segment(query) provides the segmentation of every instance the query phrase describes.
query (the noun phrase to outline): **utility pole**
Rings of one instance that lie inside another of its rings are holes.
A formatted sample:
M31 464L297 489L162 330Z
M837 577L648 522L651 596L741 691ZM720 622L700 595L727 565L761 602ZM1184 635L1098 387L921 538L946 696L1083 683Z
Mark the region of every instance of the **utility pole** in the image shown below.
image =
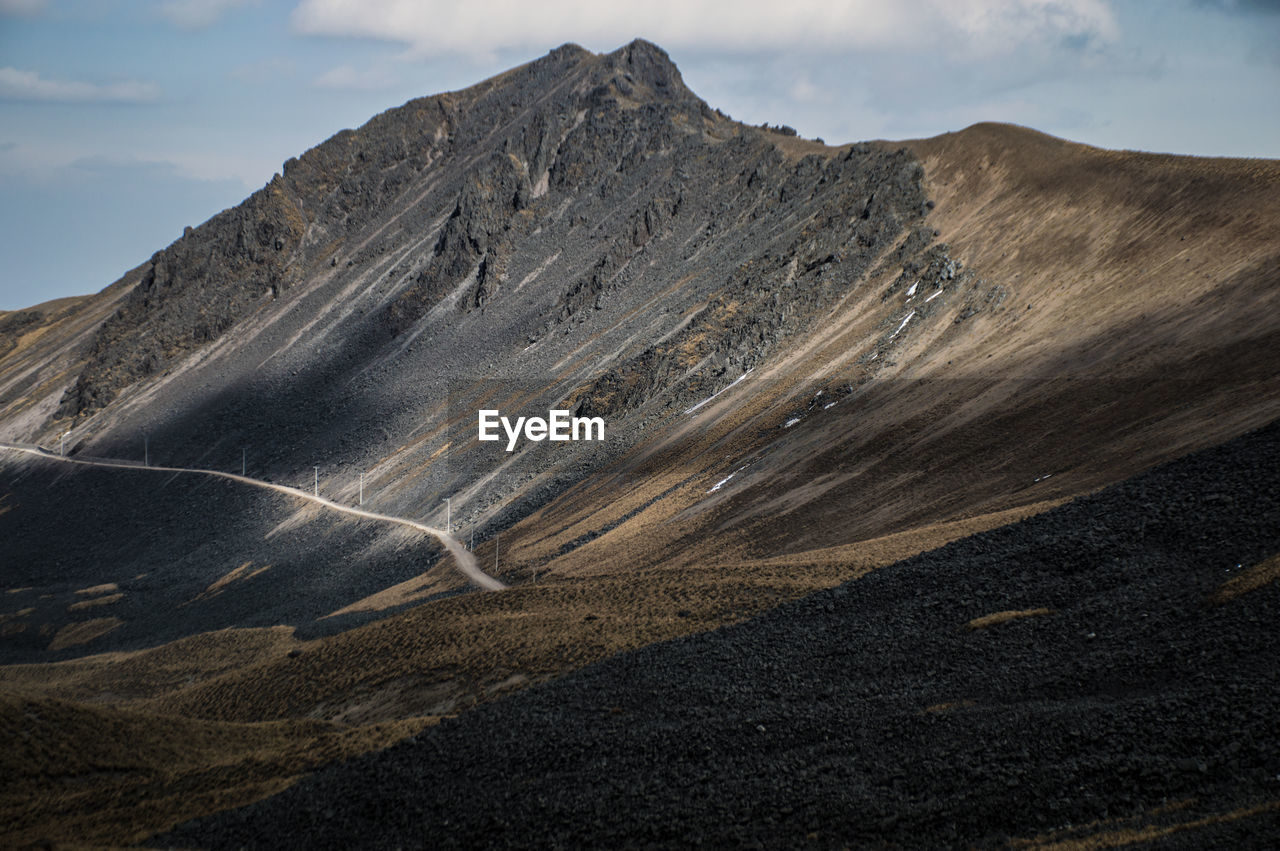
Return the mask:
M70 430L66 430L60 437L60 454L65 457L65 438L70 432Z
M144 467L149 467L149 449L148 436L144 431Z
M242 447L242 471L241 475L246 477L247 459L247 448Z
M495 552L494 571L496 576L498 571L499 555L499 549L500 533L495 533Z
M362 470L360 473L359 496L359 505L363 506L363 479L364 473Z
M447 532L451 531L451 503L450 498L447 497L443 499L446 503L447 511L447 515L445 531Z
M318 466L313 467L315 476L314 481L314 495L318 498Z

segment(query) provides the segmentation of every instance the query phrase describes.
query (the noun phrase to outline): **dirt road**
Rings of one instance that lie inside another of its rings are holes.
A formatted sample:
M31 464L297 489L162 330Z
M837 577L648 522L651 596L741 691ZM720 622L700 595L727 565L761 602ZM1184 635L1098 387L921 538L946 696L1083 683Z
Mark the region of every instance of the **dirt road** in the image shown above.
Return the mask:
M73 458L59 455L37 446L17 444L0 443L0 449L30 454L45 459L89 466L117 468L174 473L188 473L214 476L282 493L318 504L332 510L352 515L401 525L429 534L441 542L453 557L455 565L471 582L483 589L496 591L508 588L506 584L480 570L474 557L461 542L446 531L409 519L376 513L359 508L343 505L300 489L215 470L146 465L126 460L82 457Z

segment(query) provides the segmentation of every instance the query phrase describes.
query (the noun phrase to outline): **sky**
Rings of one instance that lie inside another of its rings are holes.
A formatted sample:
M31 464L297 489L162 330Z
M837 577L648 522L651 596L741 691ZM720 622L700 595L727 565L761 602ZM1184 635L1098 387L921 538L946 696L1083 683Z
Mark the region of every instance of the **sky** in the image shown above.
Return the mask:
M919 138L962 128L978 121L1007 121L1097 146L1207 156L1280 157L1280 0L767 0L649 0L616 5L595 0L289 0L0 0L0 311L98 291L198 224L267 183L285 160L408 99L465 87L570 41L603 53L643 36L667 49L691 89L713 106L746 123L786 124L831 144L861 140Z

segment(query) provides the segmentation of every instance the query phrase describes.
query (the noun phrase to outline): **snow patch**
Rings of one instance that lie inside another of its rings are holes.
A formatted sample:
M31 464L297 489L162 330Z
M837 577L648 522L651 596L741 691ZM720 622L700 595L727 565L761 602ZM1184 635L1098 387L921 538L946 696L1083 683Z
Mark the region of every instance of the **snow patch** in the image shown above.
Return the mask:
M785 423L784 427L788 428L800 422L802 418L798 417L789 420Z
M895 332L890 336L890 340L894 339L905 327L910 320L917 314L914 310L906 316L902 321Z
M911 285L911 287L907 290L906 295L908 298L913 297L916 293L919 284L919 280Z
M731 473L726 477L718 482L709 490L705 493L710 494L718 491L729 481L736 475L736 470L735 473Z
M689 414L694 412L713 400L718 396L734 387L752 372L751 368L729 385L705 399L684 411L683 414Z
M922 302L927 304L927 303L943 293L944 290L940 288L932 294L927 298Z

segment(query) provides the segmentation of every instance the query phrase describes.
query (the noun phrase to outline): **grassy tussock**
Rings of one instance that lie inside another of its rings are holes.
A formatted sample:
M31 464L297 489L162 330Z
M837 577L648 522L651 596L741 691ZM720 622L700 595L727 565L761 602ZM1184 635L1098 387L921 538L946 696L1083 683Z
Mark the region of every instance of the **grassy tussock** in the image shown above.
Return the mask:
M1277 554L1249 568L1223 583L1210 598L1212 602L1219 605L1230 601L1244 594L1258 590L1272 583L1280 580L1280 554Z
M987 628L1021 618L1052 614L1053 610L1046 608L1034 608L1036 609L1012 610L1007 610L993 613L970 620L966 625L969 630L977 630Z

